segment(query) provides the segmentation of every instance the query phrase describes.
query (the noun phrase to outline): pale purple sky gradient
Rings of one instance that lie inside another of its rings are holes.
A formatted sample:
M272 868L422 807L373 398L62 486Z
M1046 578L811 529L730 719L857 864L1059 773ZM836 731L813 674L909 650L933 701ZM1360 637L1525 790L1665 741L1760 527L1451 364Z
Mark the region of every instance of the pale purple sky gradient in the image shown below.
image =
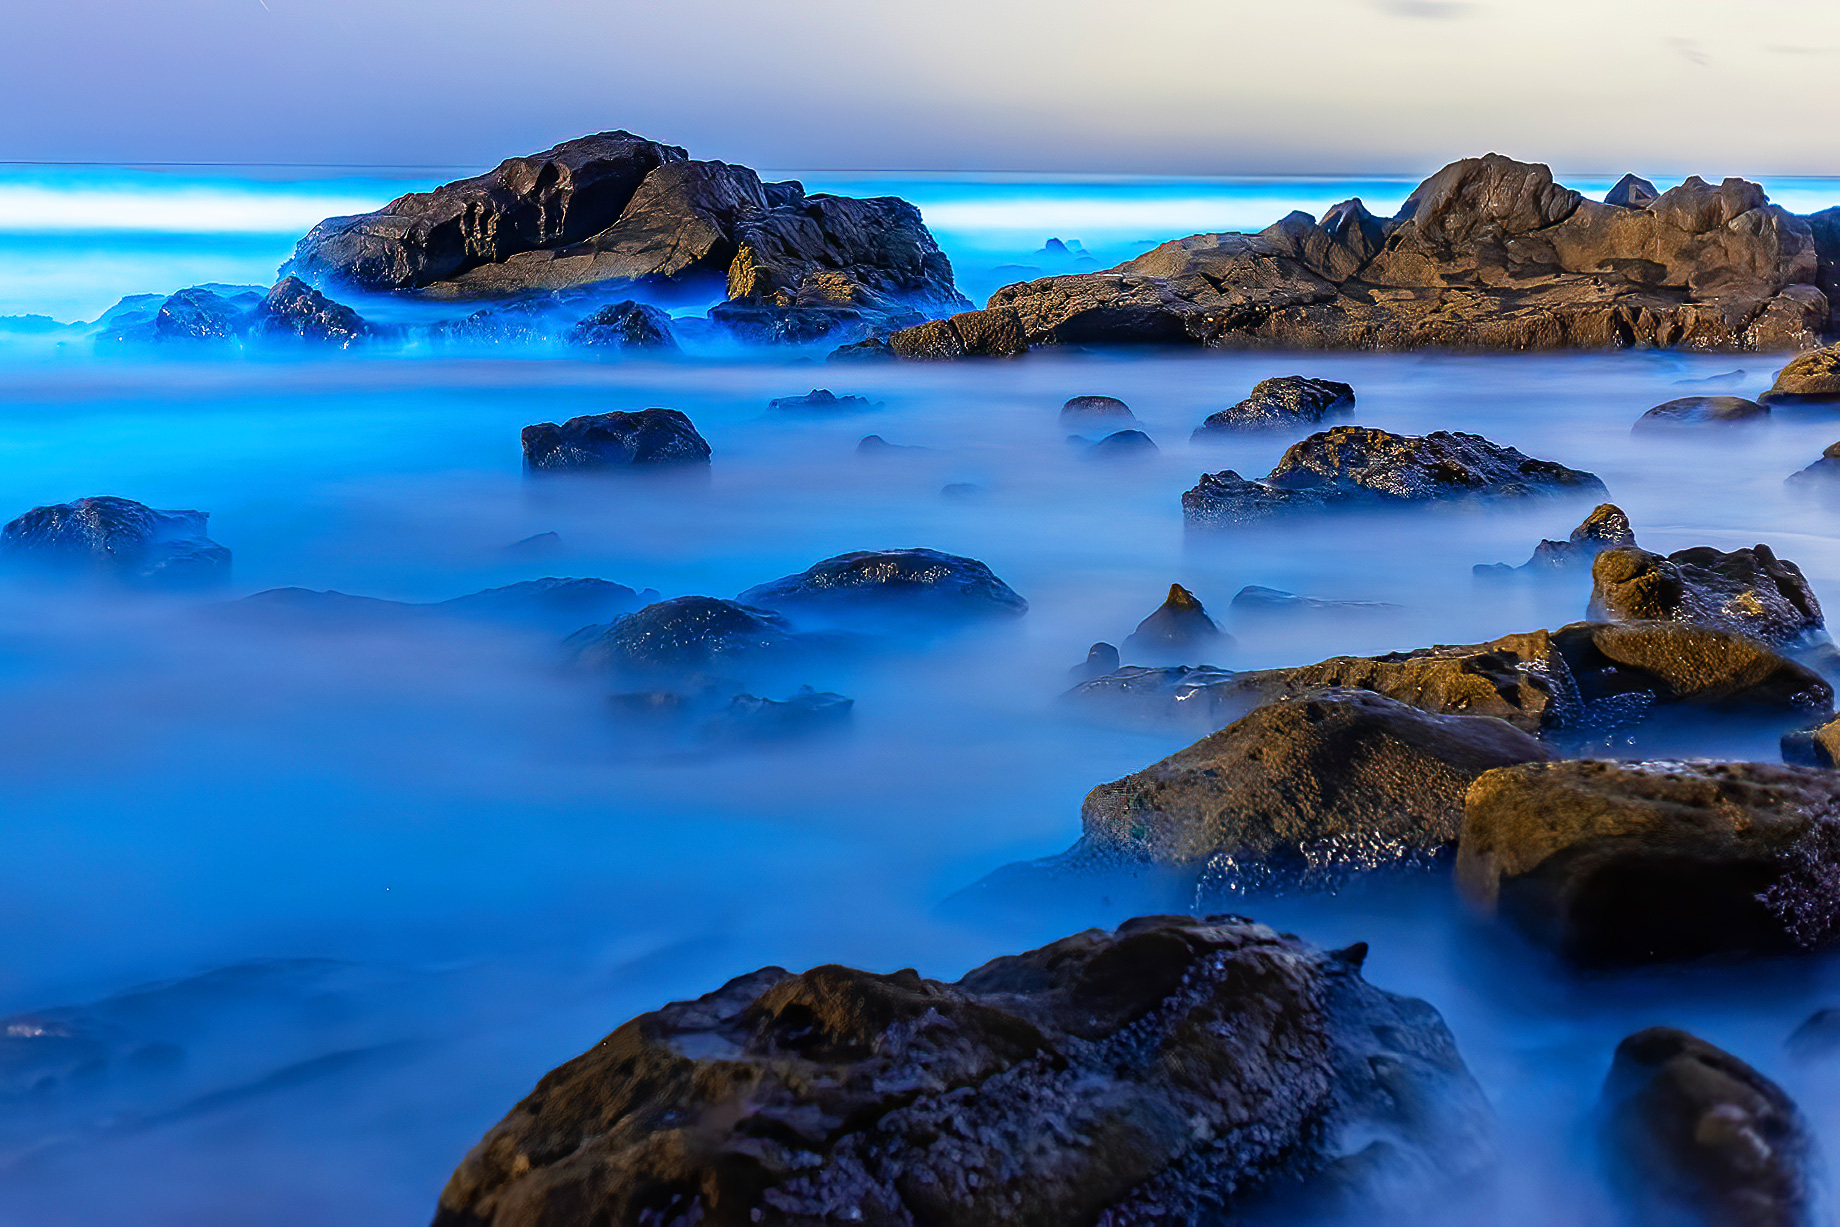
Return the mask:
M1827 97L1840 64L1840 5L1833 0L1162 0L706 0L14 0L6 17L10 62L0 78L0 160L487 165L589 130L623 127L712 156L761 166L1168 173L1413 172L1490 149L1586 172L1840 174Z

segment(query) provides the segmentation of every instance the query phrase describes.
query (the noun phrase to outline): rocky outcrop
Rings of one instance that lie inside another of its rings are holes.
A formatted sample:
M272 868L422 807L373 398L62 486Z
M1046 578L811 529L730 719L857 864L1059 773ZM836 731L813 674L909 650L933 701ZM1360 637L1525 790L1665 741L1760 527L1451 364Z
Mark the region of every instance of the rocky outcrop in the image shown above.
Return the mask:
M1041 346L1152 343L1234 348L1519 350L1645 346L1746 350L1791 350L1811 345L1828 325L1828 300L1818 285L1817 241L1809 222L1770 204L1759 185L1734 178L1714 186L1694 177L1646 202L1632 183L1616 203L1597 204L1554 182L1548 168L1492 154L1453 163L1419 185L1392 219L1381 223L1355 200L1335 207L1319 222L1296 212L1256 235L1204 234L1176 240L1104 272L1047 277L998 289L983 311L954 317L950 345L899 331L890 342L903 357L1010 354Z
M1351 411L1355 402L1354 390L1349 384L1300 376L1284 376L1265 379L1255 385L1248 397L1228 408L1209 415L1191 437L1197 441L1226 436L1248 429L1267 429L1319 423L1328 414Z
M1597 476L1529 456L1476 435L1439 431L1423 437L1403 436L1369 427L1340 426L1312 435L1289 448L1267 477L1251 481L1230 470L1204 476L1182 498L1185 518L1191 525L1215 527L1252 522L1289 512L1349 505L1394 505L1422 501L1483 498L1523 498L1536 495L1605 492Z
M195 587L228 580L231 552L206 536L208 513L189 510L163 511L128 499L102 496L35 508L6 524L0 532L0 555L18 564L58 571L85 571L118 581L157 587Z
M1060 417L1063 423L1079 425L1115 422L1131 422L1136 420L1135 415L1124 401L1109 396L1095 395L1083 395L1070 398L1061 406Z
M1648 410L1639 418L1633 429L1638 430L1691 426L1754 423L1768 418L1770 411L1767 405L1736 396L1691 396L1667 401Z
M602 350L672 352L679 349L668 314L656 307L628 299L604 307L579 321L569 332L569 341L575 345Z
M1761 398L1767 402L1823 401L1840 400L1840 345L1834 345L1798 355L1778 373L1772 386Z
M1749 636L1676 622L1584 623L1508 636L1483 644L1438 646L1371 657L1337 657L1306 666L1236 672L1210 667L1124 668L1072 688L1066 701L1123 722L1220 728L1262 703L1328 686L1372 691L1434 713L1495 716L1524 730L1554 736L1594 736L1640 721L1657 707L1739 711L1801 725L1832 713L1833 687L1811 669L1781 656Z
M299 342L346 350L376 334L376 330L351 309L326 297L299 279L289 275L267 290L258 287L211 284L188 287L168 296L138 295L123 299L99 320L92 337L103 342L177 343L226 342L241 340Z
M292 340L342 349L358 344L372 334L372 328L354 310L330 299L295 276L287 276L277 283L250 314L250 333L257 337Z
M1529 560L1517 568L1504 564L1478 564L1472 569L1479 577L1497 577L1523 573L1540 574L1573 570L1591 563L1606 550L1618 547L1635 547L1636 539L1627 515L1614 504L1605 503L1596 507L1564 541L1545 539L1539 542Z
M1223 1222L1273 1199L1300 1199L1302 1212L1400 1207L1472 1179L1490 1162L1487 1107L1434 1009L1371 987L1358 974L1366 946L1326 954L1238 917L1160 917L1131 920L1112 933L1091 930L1024 954L998 958L949 985L906 970L884 975L831 965L795 975L773 966L738 978L709 995L637 1017L546 1077L462 1161L440 1196L434 1227L533 1227L569 1223L870 1224Z
M151 340L196 340L217 341L234 339L244 332L250 310L257 304L244 295L226 296L209 287L197 286L177 291L162 302L151 323Z
M773 612L711 597L688 596L657 602L603 626L588 626L571 635L565 644L583 667L629 678L683 680L722 673L795 656L806 644L785 619Z
M1581 965L1627 964L1725 954L1771 954L1824 947L1840 934L1840 792L1829 772L1764 763L1573 761L1506 767L1481 775L1469 789L1456 869L1457 885L1477 907L1510 920L1535 939Z
M1427 865L1455 848L1463 822L1463 797L1472 780L1491 768L1550 758L1552 752L1537 739L1497 718L1435 715L1370 691L1329 690L1290 697L1260 707L1222 730L1141 771L1091 790L1082 809L1082 842L1064 858L1076 862L1093 858L1160 867L1206 890L1235 892L1280 886L1323 887L1351 870Z
M840 617L862 612L954 619L1018 616L1027 612L1029 604L980 561L922 547L882 551L856 551L825 559L799 573L750 588L737 597L742 603L773 610Z
M828 413L865 411L875 406L865 397L854 395L839 396L826 389L819 388L799 396L775 398L768 402L770 409L781 412L811 412Z
M1619 1192L1640 1221L1685 1221L1709 1227L1810 1227L1817 1222L1822 1174L1815 1135L1797 1106L1780 1087L1737 1057L1684 1031L1655 1026L1628 1036L1619 1044L1601 1095L1599 1109L1608 1166Z
M1231 646L1231 636L1225 636L1197 598L1180 584L1172 584L1163 604L1140 622L1134 631L1122 644L1123 650L1137 657L1155 660L1219 651Z
M635 467L658 468L708 465L712 451L686 415L676 410L655 407L635 412L618 411L572 418L563 423L540 423L523 428L521 438L526 467L537 471L630 469Z
M1604 620L1673 620L1750 635L1778 649L1803 646L1825 637L1821 605L1796 563L1778 559L1767 545L1761 545L1727 552L1708 547L1695 547L1663 557L1631 545L1601 552L1594 562L1590 617Z
M967 305L953 286L950 266L913 206L894 197L864 200L807 194L797 182L766 183L746 167L689 159L686 151L615 130L571 140L538 154L508 160L488 174L399 198L374 213L324 220L299 242L288 270L311 280L450 297L500 297L563 290L594 292L624 288L686 293L721 287L736 327L785 335L912 322Z

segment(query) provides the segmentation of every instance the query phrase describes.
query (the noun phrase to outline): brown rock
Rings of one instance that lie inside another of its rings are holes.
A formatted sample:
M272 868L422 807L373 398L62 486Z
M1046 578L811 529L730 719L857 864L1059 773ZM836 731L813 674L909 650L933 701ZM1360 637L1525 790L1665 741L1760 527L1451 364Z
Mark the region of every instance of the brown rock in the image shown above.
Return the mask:
M1231 637L1225 636L1197 598L1180 584L1172 584L1165 602L1142 621L1123 644L1124 650L1159 657L1195 651L1208 651L1231 645Z
M1771 388L1762 396L1765 401L1813 400L1840 400L1840 344L1800 354L1779 372Z
M1594 563L1590 617L1607 620L1673 620L1746 634L1778 648L1807 643L1824 630L1822 607L1796 564L1776 557L1766 544L1753 547L1726 552L1707 547L1695 547L1664 557L1631 545L1600 552Z
M1647 410L1636 423L1634 429L1639 430L1667 427L1697 425L1725 425L1759 421L1768 417L1770 412L1768 406L1743 398L1732 396L1695 396L1674 399Z

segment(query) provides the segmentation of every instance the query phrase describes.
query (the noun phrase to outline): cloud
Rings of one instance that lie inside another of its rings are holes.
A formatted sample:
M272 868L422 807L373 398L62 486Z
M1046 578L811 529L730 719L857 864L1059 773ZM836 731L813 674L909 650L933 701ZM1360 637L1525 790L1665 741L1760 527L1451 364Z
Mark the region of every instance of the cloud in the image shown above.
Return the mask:
M1374 0L1376 7L1389 14L1402 17L1438 20L1446 20L1471 16L1474 6L1466 0Z

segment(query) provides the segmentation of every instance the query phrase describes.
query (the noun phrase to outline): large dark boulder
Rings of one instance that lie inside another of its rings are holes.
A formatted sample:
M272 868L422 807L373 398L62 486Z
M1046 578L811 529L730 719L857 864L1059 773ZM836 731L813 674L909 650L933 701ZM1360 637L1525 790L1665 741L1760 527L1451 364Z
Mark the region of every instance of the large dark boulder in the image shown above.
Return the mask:
M921 547L881 551L854 551L817 562L804 571L747 589L737 597L744 604L782 611L840 616L860 611L951 618L1013 617L1027 612L1028 604L981 561Z
M1393 218L1381 224L1354 201L1335 207L1319 222L1298 212L1258 234L1201 234L1170 242L1107 271L1047 277L1000 288L974 317L1005 317L1000 352L1066 344L1181 344L1231 348L1393 350L1426 348L1499 351L1650 346L1698 349L1787 350L1812 345L1830 321L1811 222L1771 205L1758 185L1731 178L1716 187L1695 177L1645 202L1633 183L1613 202L1593 202L1554 182L1547 167L1491 154L1450 164L1420 185ZM979 339L999 336L976 318L956 317L953 345L917 346L901 331L889 338L897 354L938 357L992 353Z
M253 336L275 339L295 340L342 349L357 344L373 333L371 327L353 310L328 298L294 275L282 279L253 310L250 319L250 331Z
M0 555L23 564L57 570L84 570L131 583L165 587L194 587L227 580L231 561L230 551L205 536L208 513L189 510L163 511L128 499L102 496L35 508L6 524L0 535Z
M1352 410L1355 402L1354 390L1349 384L1300 376L1283 376L1261 380L1245 399L1228 408L1209 415L1192 436L1197 441L1232 435L1242 430L1286 427L1321 422L1325 415Z
M1369 427L1339 426L1292 444L1267 477L1248 481L1231 470L1206 475L1181 497L1187 522L1196 526L1221 526L1261 520L1284 512L1347 505L1391 505L1438 500L1485 498L1522 498L1536 495L1605 492L1597 476L1529 456L1476 435L1441 431L1422 437L1404 436Z
M1487 1106L1433 1008L1368 986L1358 973L1366 946L1326 954L1240 918L1159 916L1128 921L1111 934L1092 929L1024 954L998 958L949 985L906 970L881 975L831 964L797 975L768 966L703 997L639 1016L548 1075L463 1160L441 1194L434 1227L559 1227L564 1224L700 1223L710 1227L849 1221L872 1225L1223 1222L1272 1198L1302 1198L1302 1213L1407 1207L1473 1180L1490 1162Z
M1731 425L1757 422L1768 419L1770 412L1768 405L1735 396L1691 396L1671 400L1655 406L1644 413L1635 424L1634 430L1648 430L1672 427L1706 425Z
M533 470L597 470L708 465L712 451L686 415L676 410L656 407L634 412L618 411L572 418L563 423L540 423L523 428L521 437L526 466Z
M1172 584L1164 603L1140 622L1134 631L1123 643L1123 650L1137 656L1160 660L1168 657L1219 651L1231 645L1231 637L1224 634L1195 596L1180 584Z
M1804 645L1824 637L1821 605L1796 563L1777 558L1767 545L1728 551L1696 546L1664 557L1631 545L1605 550L1594 560L1590 616L1602 620L1674 620L1750 635L1778 649Z
M1599 1109L1606 1162L1617 1189L1640 1222L1686 1222L1702 1227L1811 1227L1822 1220L1817 1214L1823 1175L1814 1133L1791 1098L1775 1083L1733 1055L1689 1033L1668 1027L1652 1027L1628 1036L1618 1046L1600 1097Z
M1459 889L1483 911L1503 915L1539 942L1584 965L1629 964L1721 954L1774 954L1825 947L1840 931L1840 778L1826 771L1769 764L1576 760L1502 768L1480 776L1468 791L1456 872Z
M1517 568L1502 564L1477 564L1473 570L1479 576L1511 575L1518 572L1538 574L1568 571L1591 563L1606 550L1618 547L1635 547L1636 539L1626 513L1617 505L1606 503L1597 506L1563 542L1545 538L1539 542L1529 560Z
M674 352L679 349L668 314L656 307L630 300L623 300L600 309L579 321L569 332L569 341L575 345L604 350Z

